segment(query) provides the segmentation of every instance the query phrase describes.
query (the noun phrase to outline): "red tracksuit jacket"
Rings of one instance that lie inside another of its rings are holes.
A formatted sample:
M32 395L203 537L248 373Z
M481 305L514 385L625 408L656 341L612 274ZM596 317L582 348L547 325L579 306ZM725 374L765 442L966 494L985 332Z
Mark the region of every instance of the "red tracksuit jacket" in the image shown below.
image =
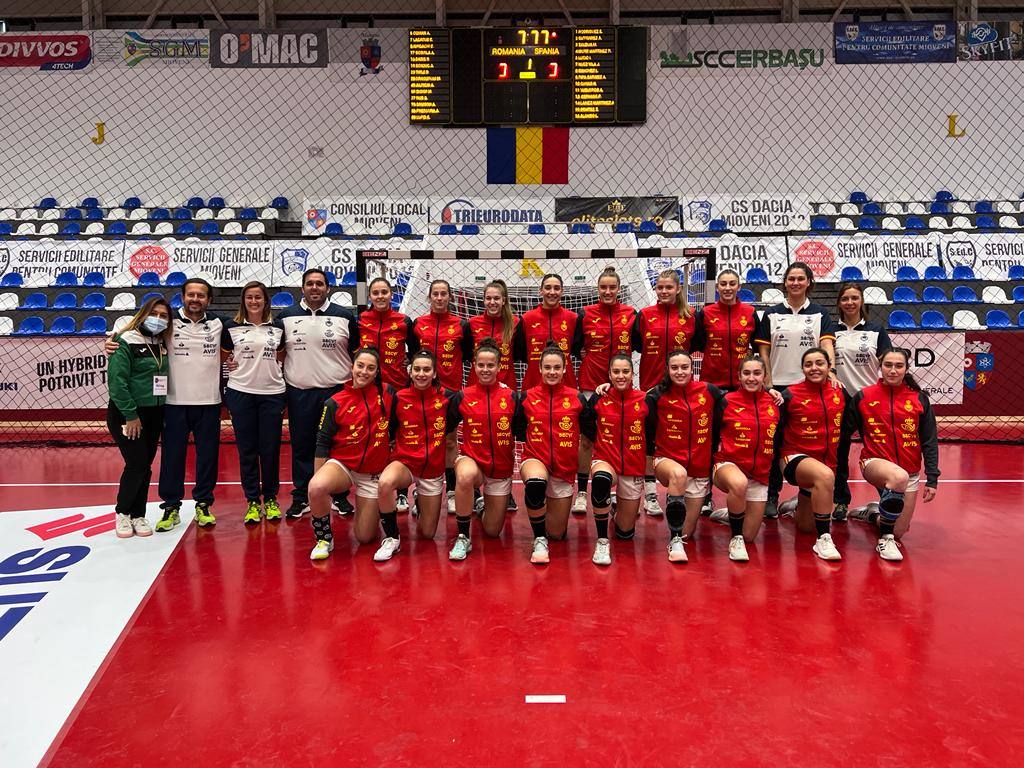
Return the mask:
M445 466L445 437L447 430L448 407L450 396L440 387L431 387L424 390L408 387L393 393L390 428L394 446L390 459L402 462L414 476L424 478L434 478L443 474Z
M472 354L472 342L466 321L448 312L439 314L430 313L417 319L414 324L414 332L420 347L429 351L435 356L437 363L437 376L442 386L455 392L462 388L464 359Z
M413 323L407 316L392 309L381 312L372 308L362 311L358 321L360 346L373 347L379 351L381 375L385 384L400 389L409 385L409 378L406 367L406 358L418 349L418 342L412 331Z
M525 443L523 460L536 459L542 462L553 476L568 482L574 482L578 471L578 454L580 438L581 415L588 406L577 389L567 386L564 381L554 388L542 384L527 390L521 394L519 408L516 414L516 436Z
M633 344L633 328L636 321L636 309L620 303L610 304L597 303L584 307L580 313L576 328L574 351L582 357L578 380L580 389L589 391L608 381L608 369L610 358L617 353L631 353Z
M774 443L780 417L779 410L768 393L761 391L753 394L740 390L725 395L716 405L714 425L719 445L714 455L714 463L732 462L751 479L764 484L768 483L774 452Z
M486 338L491 337L498 343L501 353L498 381L514 389L517 387L516 380L515 361L513 357L512 343L506 344L502 343L504 324L500 317L493 317L483 314L472 317L468 322L474 349ZM474 368L471 363L467 380L467 384L475 384L477 380ZM519 324L519 318L513 317L512 339ZM471 355L468 360L473 360Z
M333 458L352 471L369 474L379 474L386 466L389 460L389 424L392 396L389 392L382 392L375 384L357 389L348 381L340 391L326 401L320 423L315 454L316 458Z
M523 391L541 384L539 364L541 354L548 340L555 341L565 354L567 359L567 368L563 381L567 386L576 387L576 380L570 355L575 336L578 317L577 313L560 306L551 311L542 305L524 313L518 326L515 338L515 359L525 363L526 369L522 384Z
M668 353L677 349L690 350L695 331L695 316L691 316L680 320L676 305L657 304L640 310L635 324L634 335L635 340L634 348L641 353L639 372L640 388L646 391L655 387L665 375Z
M462 425L461 453L473 459L487 478L502 479L511 477L514 469L514 454L513 423L517 404L515 391L500 383L488 387L478 384L468 385L460 392L454 394L451 399L448 412L448 432L454 431L461 421Z
M593 459L606 462L611 465L617 474L623 476L644 476L646 467L647 445L645 428L648 414L648 406L645 392L633 388L621 393L613 387L605 394L594 398L589 405L592 416L583 420L585 433L591 431L594 444ZM591 425L587 426L586 421L592 421Z
M834 387L827 380L822 386L811 384L804 380L789 387L783 394L784 401L781 410L780 428L782 432L781 456L804 454L823 463L835 472L837 465L837 451L840 440L845 401L845 394L841 388Z
M735 388L739 386L738 369L740 362L750 351L757 323L755 311L751 305L738 302L732 306L717 302L705 305L697 314L693 350L703 350L700 375L701 380L722 388Z
M648 450L653 455L672 459L685 467L689 476L696 478L710 477L712 461L714 412L716 403L725 395L722 391L701 381L692 380L684 387L673 385L665 391L655 390L647 395L649 414L647 426L649 443Z

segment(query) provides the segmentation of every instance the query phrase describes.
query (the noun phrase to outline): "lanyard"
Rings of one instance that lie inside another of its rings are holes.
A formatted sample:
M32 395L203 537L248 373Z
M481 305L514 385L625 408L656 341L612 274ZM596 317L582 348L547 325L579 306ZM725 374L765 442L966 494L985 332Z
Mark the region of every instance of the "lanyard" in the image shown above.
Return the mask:
M164 352L163 346L158 343L157 348L159 356L153 352L153 346L146 342L146 348L149 353L157 364L157 373L162 373Z

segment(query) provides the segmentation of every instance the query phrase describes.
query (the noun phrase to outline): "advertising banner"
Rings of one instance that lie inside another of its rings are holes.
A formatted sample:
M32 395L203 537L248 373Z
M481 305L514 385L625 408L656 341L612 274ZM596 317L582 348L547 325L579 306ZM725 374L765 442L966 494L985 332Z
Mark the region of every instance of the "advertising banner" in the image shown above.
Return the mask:
M139 66L162 65L178 65L208 67L209 63L209 32L205 30L152 30L132 31L109 30L93 32L94 63L132 68Z
M284 247L278 247L275 254L274 271L270 284L279 287L301 287L301 276L306 269L316 267L334 274L337 285L355 285L356 250L371 246L373 242L361 241L335 241L325 239L304 242L300 241L284 242Z
M1000 21L998 22L959 23L958 60L965 61L1024 60L1024 21Z
M555 199L555 220L559 222L596 224L600 223L613 225L622 222L632 223L636 227L646 220L655 222L660 227L664 221L678 219L678 199L674 196L658 196L653 197L576 197Z
M101 272L108 282L118 279L123 271L123 243L114 241L101 242L41 240L37 241L0 241L0 275L15 272L19 273L27 287L45 287L53 285L58 275L64 272L72 272L80 279L90 272Z
M0 67L32 68L42 70L76 70L86 68L92 57L90 37L86 34L78 34L0 34Z
M837 64L894 64L917 63L953 63L957 58L956 37L956 25L952 22L898 21L849 23L839 22L834 24L834 42L835 60Z
M245 29L234 28L230 30L217 29L210 32L210 54L211 66L215 68L326 68L330 62L327 29L291 29L287 30Z
M437 223L448 223L460 226L467 224L522 226L523 232L529 224L553 222L555 218L555 207L554 198L542 198L510 201L506 200L471 198L435 199L431 205L431 219Z
M891 235L878 236L865 234L847 235L788 237L790 262L801 261L810 266L817 280L825 282L839 282L843 267L858 267L868 281L894 281L899 267L907 265L914 266L921 274L926 267L940 265L940 234L931 234L911 236Z
M28 338L8 337L3 339L0 374L0 411L27 409L82 409L105 408L109 399L107 385L107 357L98 346L95 338L71 337L32 337Z
M805 230L809 228L810 210L809 199L805 196L776 193L751 193L742 195L680 195L679 220L684 231L700 231L706 229L712 219L725 218L732 232L787 232L793 230Z
M111 285L134 285L143 272L154 272L163 279L169 272L180 271L191 277L203 278L214 285L242 285L249 281L258 280L266 283L273 271L275 243L268 241L179 241L156 243L125 243L125 269Z
M640 248L661 248L666 249L689 248L706 248L711 247L715 249L717 270L734 269L743 279L750 268L756 267L765 270L772 283L781 283L783 274L789 262L785 237L739 237L732 234L728 234L720 237L706 238L672 237L656 236L639 238Z
M977 278L981 280L1004 281L1008 279L1008 270L1010 266L1024 264L1024 236L1007 233L948 233L939 235L942 246L943 261L948 273L956 266L966 266L972 268Z
M323 234L327 225L333 223L341 224L345 234L390 234L398 223L404 222L410 224L414 233L422 234L427 232L431 216L431 203L427 198L401 199L383 197L346 197L328 200L303 203L304 214L302 223L304 236Z
M775 72L795 73L812 72L832 64L829 50L832 46L830 24L796 24L750 25L740 24L718 25L654 26L651 30L651 56L659 62L659 73L667 74L674 70L687 70L693 72L749 74L755 71L771 70Z
M910 353L911 370L916 381L927 394L933 404L960 405L964 400L964 351L965 334L961 332L931 333L889 333L894 346L907 349Z

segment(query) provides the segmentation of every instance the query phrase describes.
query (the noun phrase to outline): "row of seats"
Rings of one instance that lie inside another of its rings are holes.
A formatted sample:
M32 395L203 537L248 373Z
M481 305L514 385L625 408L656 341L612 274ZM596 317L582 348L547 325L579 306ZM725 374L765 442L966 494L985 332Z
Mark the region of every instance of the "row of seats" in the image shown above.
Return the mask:
M896 215L961 214L1016 214L1024 211L1024 201L960 201L936 200L931 201L897 202L835 203L819 203L810 205L816 213L822 215L869 215L880 216L884 214Z
M936 286L925 286L919 297L914 288L900 285L894 288L892 294L892 304L915 304L978 303L997 304L1024 303L1024 286L1014 286L1012 293L1012 300L1008 297L1002 288L998 286L985 286L980 298L972 286L956 285L948 295L942 287Z
M226 208L227 204L224 197L217 195L211 197L205 202L201 196L189 196L183 207L193 210L197 210L205 207L217 210ZM61 205L55 196L44 196L35 207L24 209L42 211L61 210ZM288 198L284 196L276 196L266 207L280 211L287 211L290 206ZM144 207L140 196L128 196L120 207L126 210L136 210ZM86 196L77 207L83 209L102 209L99 199L94 196Z
M173 212L167 208L158 207L149 209L141 208L131 210L115 208L105 212L98 208L78 209L80 208L38 210L34 208L18 210L10 208L0 209L0 221L94 221L139 220L161 221L178 220L234 220L253 221L258 219L273 220L280 218L280 211L268 207L259 212L253 208L224 208L217 210L209 208L201 208L194 210L187 208L177 208Z
M1009 314L1002 310L995 309L987 311L984 324L980 321L977 314L970 310L957 310L953 315L951 324L942 311L928 310L922 313L920 323L917 322L912 314L904 310L895 310L889 313L888 323L889 329L898 330L931 329L936 330L956 329L960 330L983 329L1001 329L1024 328L1024 309L1019 313L1015 325Z
M1021 222L1016 216L1004 215L998 217L987 215L968 216L960 215L948 219L940 215L933 215L926 221L917 215L908 215L904 217L886 216L879 221L878 217L863 215L856 220L846 216L830 217L816 214L811 220L811 231L819 233L858 231L866 232L881 231L889 232L931 230L943 231L948 230L995 230L1000 229L1015 230L1023 228Z
M143 221L129 225L122 221L100 222L90 222L85 224L75 221L68 222L61 226L54 222L48 222L37 225L31 222L23 222L14 226L8 222L0 221L0 236L54 236L75 237L81 235L167 235L235 235L244 234L254 236L267 234L267 225L261 221L245 223L238 221L205 221L201 223L190 221L175 222L165 221L154 223Z
M79 329L75 320L72 316L63 316L55 318L52 322L49 329L46 329L43 319L39 317L26 317L15 329L12 319L7 317L0 317L0 336L13 335L46 335L55 336L78 335L104 335L108 329L107 321L105 317L97 315L85 319Z

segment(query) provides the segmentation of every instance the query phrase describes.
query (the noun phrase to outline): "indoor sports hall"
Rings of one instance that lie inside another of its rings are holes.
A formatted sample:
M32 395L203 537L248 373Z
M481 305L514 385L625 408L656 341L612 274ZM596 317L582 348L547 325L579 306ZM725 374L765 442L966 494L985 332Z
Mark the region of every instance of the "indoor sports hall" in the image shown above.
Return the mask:
M1017 766L1023 745L1019 539L1024 533L1024 150L1024 11L976 3L701 0L518 1L150 0L37 0L0 9L0 453L0 767L120 766L745 765Z

